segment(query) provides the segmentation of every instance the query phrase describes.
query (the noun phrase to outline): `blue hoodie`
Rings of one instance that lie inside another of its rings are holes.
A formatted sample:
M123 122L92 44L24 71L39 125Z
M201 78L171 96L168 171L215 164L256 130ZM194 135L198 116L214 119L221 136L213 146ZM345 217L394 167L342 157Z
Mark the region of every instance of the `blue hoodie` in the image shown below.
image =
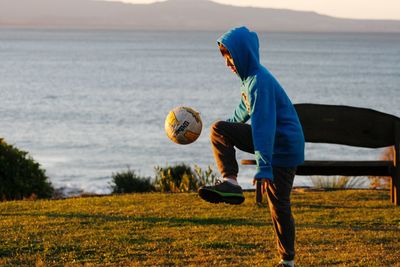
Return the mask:
M285 167L295 167L304 161L304 135L295 108L279 83L275 78L265 67L260 64L259 55L259 42L257 34L249 31L246 27L241 27L232 29L219 38L217 42L224 45L230 53L233 59L238 75L242 82L241 91L242 95L240 103L235 110L233 116L227 121L244 123L250 119L252 128L252 133L257 170L254 178L267 178L273 181L272 166Z

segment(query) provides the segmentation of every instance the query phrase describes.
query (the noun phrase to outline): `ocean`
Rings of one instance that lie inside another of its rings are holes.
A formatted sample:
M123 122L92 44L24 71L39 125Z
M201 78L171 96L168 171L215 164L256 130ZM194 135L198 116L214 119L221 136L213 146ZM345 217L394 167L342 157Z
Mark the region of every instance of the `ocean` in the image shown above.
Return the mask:
M230 116L240 99L240 80L225 66L215 41L223 32L161 32L81 30L24 30L0 29L0 137L30 154L45 170L54 186L82 190L93 193L109 193L112 174L130 169L143 176L154 177L154 167L183 163L204 168L210 165L216 170L209 140L209 127L215 120L223 120ZM369 108L400 116L400 34L334 33L267 33L260 33L261 61L279 80L294 103L315 103L347 105ZM172 143L164 134L164 120L170 109L182 105L189 106L200 112L204 126L201 136L195 143L183 146ZM326 144L306 144L306 159L379 159L383 149L368 149ZM239 182L246 188L250 188L255 167L240 167ZM296 177L294 184L298 186L311 184L308 177ZM249 154L237 152L238 159L251 158Z

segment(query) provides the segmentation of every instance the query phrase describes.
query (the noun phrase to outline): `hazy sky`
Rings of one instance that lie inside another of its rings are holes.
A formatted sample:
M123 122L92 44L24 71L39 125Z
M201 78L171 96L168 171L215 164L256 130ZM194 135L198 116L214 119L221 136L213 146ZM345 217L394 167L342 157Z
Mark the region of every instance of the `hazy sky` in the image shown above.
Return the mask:
M323 14L338 17L349 18L372 19L393 19L400 20L400 0L212 0L215 2L234 5L279 8L298 10L314 11ZM112 0L117 1L135 3L147 3L156 2L153 0Z

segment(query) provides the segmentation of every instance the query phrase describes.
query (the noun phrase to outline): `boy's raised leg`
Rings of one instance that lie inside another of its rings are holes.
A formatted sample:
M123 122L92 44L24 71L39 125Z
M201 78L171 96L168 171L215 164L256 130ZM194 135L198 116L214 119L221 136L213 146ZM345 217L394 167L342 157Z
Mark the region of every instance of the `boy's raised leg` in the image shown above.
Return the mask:
M246 152L253 153L253 148L251 132L251 126L243 123L234 123L223 121L218 121L212 125L210 136L215 160L218 168L224 180L212 186L204 186L199 189L199 196L206 201L213 203L218 203L223 202L231 204L240 204L245 200L241 187L237 184L230 183L228 178L236 180L238 169L238 164L236 158L235 147Z

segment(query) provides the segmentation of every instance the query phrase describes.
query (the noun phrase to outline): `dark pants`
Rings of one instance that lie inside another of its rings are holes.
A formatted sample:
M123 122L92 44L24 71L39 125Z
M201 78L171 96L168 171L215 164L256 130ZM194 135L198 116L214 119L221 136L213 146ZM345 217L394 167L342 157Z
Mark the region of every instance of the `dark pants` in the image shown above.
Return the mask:
M277 238L278 251L282 259L287 260L293 260L295 253L294 249L295 235L295 226L293 217L291 211L290 195L295 174L295 168L273 167L274 182L267 182L266 192L274 228ZM219 170L223 177L237 176L238 172L238 164L235 155L235 147L243 151L250 153L254 153L251 125L241 123L235 123L220 121L213 124L211 128L211 141L215 160Z

